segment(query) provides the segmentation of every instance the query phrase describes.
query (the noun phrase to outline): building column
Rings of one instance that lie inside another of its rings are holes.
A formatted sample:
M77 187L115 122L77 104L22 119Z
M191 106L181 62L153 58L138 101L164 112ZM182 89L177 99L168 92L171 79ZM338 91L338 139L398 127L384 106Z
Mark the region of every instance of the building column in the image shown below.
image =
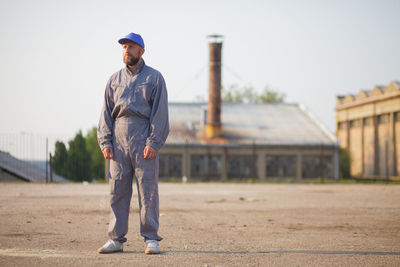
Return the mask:
M346 148L347 152L351 155L350 144L351 140L350 135L350 131L351 121L347 120L349 121L346 121L346 137L347 141Z
M397 176L397 169L396 150L395 125L395 114L396 113L392 112L390 114L390 127L391 141L392 153L391 157L392 163L391 170L389 170L389 174L394 175L392 176Z
M188 181L191 179L190 170L190 158L189 147L186 145L185 145L182 162L182 172L183 176L186 176Z
M296 180L302 180L302 155L301 153L297 153L296 162Z
M223 147L223 151L221 159L221 169L222 167L221 173L221 177L222 181L224 181L228 180L227 169L227 147Z
M361 118L361 175L364 176L365 176L365 164L364 160L365 150L364 146L365 140L365 132L364 134L365 126L365 119L363 118Z
M380 176L379 159L380 161L379 154L379 147L378 128L378 117L375 113L373 116L374 134L374 175L379 176Z
M339 177L339 146L338 143L335 149L334 148L333 161L333 173L334 179L338 179Z
M266 179L266 153L262 151L260 151L257 153L257 157L258 175L258 179L261 181L265 181Z
M397 117L400 116L400 112L396 112L398 113L393 113L393 118L392 133L393 151L393 160L394 164L393 168L394 170L393 175L395 176L399 176L398 169L397 153L396 138L396 120L400 119Z

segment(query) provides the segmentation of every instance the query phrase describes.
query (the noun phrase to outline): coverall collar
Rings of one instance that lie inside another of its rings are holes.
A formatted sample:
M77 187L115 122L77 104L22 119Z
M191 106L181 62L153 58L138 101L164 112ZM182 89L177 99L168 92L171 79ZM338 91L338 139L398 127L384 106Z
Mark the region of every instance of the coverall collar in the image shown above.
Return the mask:
M140 73L143 69L145 65L144 59L142 58L140 63L137 69L136 73L133 74L131 71L128 67L127 65L125 68L127 73L130 75L134 76Z

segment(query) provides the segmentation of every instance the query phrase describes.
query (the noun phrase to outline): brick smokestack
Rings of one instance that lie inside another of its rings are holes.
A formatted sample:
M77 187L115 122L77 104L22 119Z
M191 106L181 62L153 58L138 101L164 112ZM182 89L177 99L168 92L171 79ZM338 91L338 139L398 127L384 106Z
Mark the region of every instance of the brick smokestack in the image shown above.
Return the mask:
M221 62L222 40L222 35L210 35L209 38L211 38L209 45L209 95L207 115L207 119L205 135L208 138L220 137L222 135L221 114Z

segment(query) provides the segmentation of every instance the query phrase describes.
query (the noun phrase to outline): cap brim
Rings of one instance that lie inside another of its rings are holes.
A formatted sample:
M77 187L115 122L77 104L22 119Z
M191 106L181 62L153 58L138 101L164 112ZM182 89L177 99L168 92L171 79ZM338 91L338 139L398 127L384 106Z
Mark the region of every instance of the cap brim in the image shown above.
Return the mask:
M128 38L123 38L119 40L118 43L123 44L128 43L126 42L131 42L136 44L143 48L144 48L141 44L132 40Z
M123 44L127 42L132 42L137 43L131 40L126 38L123 38L119 40L118 43Z

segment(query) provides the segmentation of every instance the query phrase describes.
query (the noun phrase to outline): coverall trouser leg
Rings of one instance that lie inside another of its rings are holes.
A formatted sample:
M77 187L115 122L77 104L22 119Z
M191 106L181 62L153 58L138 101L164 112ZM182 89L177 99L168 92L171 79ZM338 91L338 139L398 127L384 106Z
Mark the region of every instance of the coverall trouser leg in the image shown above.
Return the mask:
M124 148L120 145L114 147L114 158L110 162L110 168L109 179L111 195L111 216L108 235L110 239L118 241L122 243L127 241L125 236L128 231L129 212L132 193L132 184L133 176L135 177L137 186L140 218L140 232L145 240L163 240L157 233L159 225L159 208L158 185L158 157L151 159L144 159L143 154L144 146L143 142L131 145L128 149Z

